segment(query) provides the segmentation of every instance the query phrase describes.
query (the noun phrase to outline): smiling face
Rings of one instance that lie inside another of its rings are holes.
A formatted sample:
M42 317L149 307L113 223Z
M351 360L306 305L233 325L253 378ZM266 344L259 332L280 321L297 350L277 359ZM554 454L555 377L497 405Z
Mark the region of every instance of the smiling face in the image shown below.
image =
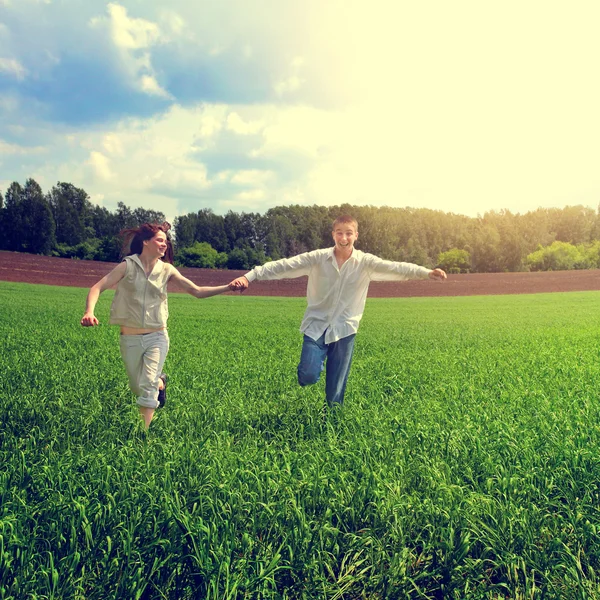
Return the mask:
M167 249L167 240L166 235L163 231L159 231L151 239L143 241L143 251L152 257L156 257L160 258L163 257Z
M358 237L358 233L357 226L351 222L344 222L340 223L335 223L334 228L332 232L332 236L335 243L335 249L343 253L347 253L351 252Z

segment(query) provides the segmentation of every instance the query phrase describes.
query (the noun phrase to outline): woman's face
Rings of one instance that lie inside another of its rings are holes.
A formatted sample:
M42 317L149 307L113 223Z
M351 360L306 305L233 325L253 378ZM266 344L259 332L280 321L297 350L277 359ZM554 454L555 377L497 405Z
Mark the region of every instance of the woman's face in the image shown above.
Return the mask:
M167 249L167 242L166 233L160 231L154 235L154 237L149 240L143 242L144 246L144 250L153 256L163 257Z

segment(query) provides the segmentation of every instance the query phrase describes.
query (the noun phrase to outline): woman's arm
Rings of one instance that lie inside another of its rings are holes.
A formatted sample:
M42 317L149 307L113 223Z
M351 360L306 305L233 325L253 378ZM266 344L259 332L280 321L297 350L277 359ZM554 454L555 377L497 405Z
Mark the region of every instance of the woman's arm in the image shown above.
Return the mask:
M99 321L94 315L94 311L98 298L101 293L117 284L125 275L127 264L123 261L109 273L90 288L86 301L85 313L81 321L81 326L91 326L98 325Z
M228 291L235 291L241 289L239 285L232 282L228 285L216 286L198 286L188 279L183 276L177 269L173 268L173 272L170 278L182 287L186 293L190 294L197 298L206 298L221 294Z

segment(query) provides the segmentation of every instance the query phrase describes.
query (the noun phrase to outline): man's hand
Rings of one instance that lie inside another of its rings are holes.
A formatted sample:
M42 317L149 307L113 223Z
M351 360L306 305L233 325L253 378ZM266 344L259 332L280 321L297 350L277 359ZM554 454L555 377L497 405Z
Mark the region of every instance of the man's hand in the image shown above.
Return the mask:
M446 273L442 269L436 268L429 273L429 278L434 280L443 281L447 279L447 277Z
M95 317L93 313L85 313L82 319L81 320L81 325L85 327L98 325L99 323L98 319Z
M245 276L242 276L229 283L229 289L232 291L238 291L242 293L244 291L249 287L249 282Z

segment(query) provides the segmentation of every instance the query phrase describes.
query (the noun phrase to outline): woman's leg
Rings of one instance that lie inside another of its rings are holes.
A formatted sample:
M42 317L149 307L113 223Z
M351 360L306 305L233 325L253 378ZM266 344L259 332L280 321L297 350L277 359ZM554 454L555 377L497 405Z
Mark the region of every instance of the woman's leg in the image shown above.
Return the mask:
M135 395L139 396L141 392L139 385L140 375L142 366L144 350L142 342L142 336L138 335L120 335L120 349L122 358L129 382L130 388Z
M143 336L144 353L143 356L139 382L140 395L138 397L137 403L142 417L146 426L149 426L154 414L155 410L159 406L158 397L161 381L160 376L169 348L169 338L166 330L154 333Z
M146 427L148 427L152 419L158 403L157 396L162 383L159 378L169 347L169 340L167 331L162 331L151 334L141 335L122 335L120 339L121 353L129 380L131 390L137 397L137 403Z

